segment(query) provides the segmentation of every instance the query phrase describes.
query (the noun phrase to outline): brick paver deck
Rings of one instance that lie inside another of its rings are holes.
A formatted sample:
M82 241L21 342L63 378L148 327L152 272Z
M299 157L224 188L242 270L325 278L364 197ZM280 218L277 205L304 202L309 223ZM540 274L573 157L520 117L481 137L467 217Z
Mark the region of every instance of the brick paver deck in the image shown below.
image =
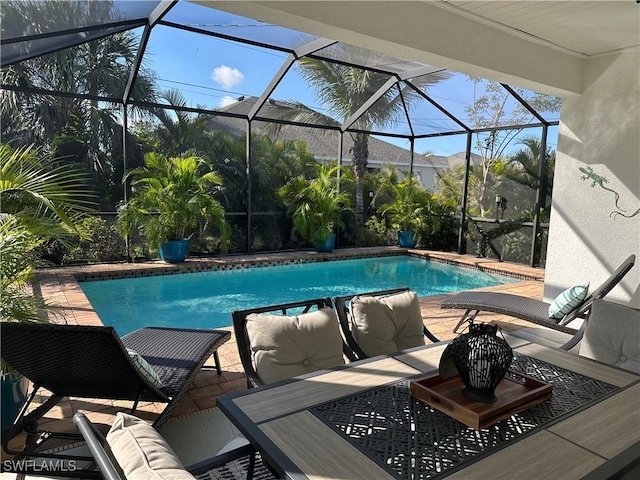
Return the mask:
M361 256L409 253L444 262L464 265L481 270L511 275L525 280L514 283L487 288L481 290L507 292L538 299L542 299L544 270L483 258L478 258L450 253L400 249L396 247L366 248L341 249L328 254L318 254L314 252L292 252L222 257L211 259L189 259L181 265L168 265L159 261L134 264L113 264L58 268L39 272L37 289L46 300L62 307L63 314L51 321L73 324L98 325L102 323L79 287L77 277L119 275L124 272L128 275L152 272L208 270L219 268L245 268L249 266L313 261ZM245 389L246 383L232 328L228 328L232 333L232 339L218 350L222 366L222 375L218 376L214 369L205 369L196 378L191 388L174 410L172 417L181 416L216 407L217 396ZM75 431L71 418L75 412L84 412L92 422L106 426L111 425L117 411L129 411L132 402L123 401L96 400L81 398L65 398L43 418L47 429L53 431ZM449 295L440 295L419 298L424 321L435 335L444 340L454 338L452 330L464 312L457 310L441 310L439 304ZM503 316L488 313L477 316L480 320L498 322L505 331L510 331L531 325L526 322ZM143 402L138 407L136 415L152 422L165 405ZM16 449L23 440L18 436L10 445ZM41 396L34 403L34 408L45 397ZM206 365L213 366L212 359ZM365 285L361 291L368 291Z

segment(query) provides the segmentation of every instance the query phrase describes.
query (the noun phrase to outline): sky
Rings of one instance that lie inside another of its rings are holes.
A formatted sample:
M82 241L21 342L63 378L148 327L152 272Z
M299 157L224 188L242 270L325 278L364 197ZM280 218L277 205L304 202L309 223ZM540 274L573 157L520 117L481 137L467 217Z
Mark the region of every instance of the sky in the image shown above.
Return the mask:
M216 109L233 103L240 96L254 96L259 97L287 58L287 53L158 25L152 31L145 56L146 66L153 71L160 89L175 88L182 92L189 106ZM274 40L289 47L300 43L303 34L279 27L266 25L251 19L244 19L186 2L179 2L164 20L230 34L242 34L256 40ZM462 119L466 119L463 107L473 104L474 86L463 74L456 74L445 81L429 87L429 95L446 109ZM270 97L280 100L295 100L324 113L329 113L316 98L315 92L299 77L297 68L291 68ZM412 111L414 129L418 134L462 129L425 101L420 101ZM438 155L451 155L464 150L466 145L466 135L456 135L416 141L416 152L430 151ZM381 139L409 149L409 140L385 137ZM549 144L554 150L558 131L555 127L550 130ZM407 122L398 124L394 129L399 133L409 133ZM540 128L525 130L525 135L540 135ZM520 148L514 143L512 149Z

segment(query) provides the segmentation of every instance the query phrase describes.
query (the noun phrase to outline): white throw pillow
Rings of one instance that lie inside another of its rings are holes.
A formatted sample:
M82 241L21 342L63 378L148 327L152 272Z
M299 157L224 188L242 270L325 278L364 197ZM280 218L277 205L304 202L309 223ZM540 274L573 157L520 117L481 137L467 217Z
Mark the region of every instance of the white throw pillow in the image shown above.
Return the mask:
M404 292L384 297L360 296L353 297L350 304L353 337L365 354L373 356L392 353L409 348L424 345L423 322L418 297L414 292Z
M344 364L341 336L336 311L331 308L323 308L316 311L294 316L252 314L247 316L246 328L254 358L256 371L263 382L270 383Z
M127 354L128 352L130 358L139 372L157 388L161 390L164 386L159 376L152 366L141 356L135 351L131 349L127 349Z
M118 413L114 423L106 437L113 454L128 480L194 480L195 477L186 470L172 449L155 429L143 420L128 414Z
M548 313L550 318L560 320L570 313L582 304L587 295L589 284L585 285L578 285L570 288L564 291L555 298L549 307Z

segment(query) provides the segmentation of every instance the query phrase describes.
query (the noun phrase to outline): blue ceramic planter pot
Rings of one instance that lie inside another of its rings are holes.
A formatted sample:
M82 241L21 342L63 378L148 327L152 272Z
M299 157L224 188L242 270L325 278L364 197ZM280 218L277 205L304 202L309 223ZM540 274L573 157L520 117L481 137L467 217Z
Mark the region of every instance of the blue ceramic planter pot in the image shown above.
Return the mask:
M15 378L11 378L7 376L3 376L1 380L1 429L3 431L10 427L12 424L25 401L29 384L28 380L24 377Z
M183 263L187 256L189 248L189 239L182 239L184 240L169 241L159 247L160 258L167 263Z
M401 247L413 248L417 245L417 241L415 238L415 232L407 231L398 231L398 242Z
M332 252L335 247L335 244L336 234L331 234L327 239L326 241L321 244L316 246L316 251L319 252Z

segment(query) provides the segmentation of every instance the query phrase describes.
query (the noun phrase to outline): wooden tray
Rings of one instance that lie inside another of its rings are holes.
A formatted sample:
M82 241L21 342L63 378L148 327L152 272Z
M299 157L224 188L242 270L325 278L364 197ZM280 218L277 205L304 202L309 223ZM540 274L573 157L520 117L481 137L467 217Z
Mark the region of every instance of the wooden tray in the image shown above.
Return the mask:
M552 394L552 385L515 371L509 370L507 374L498 385L495 391L497 401L490 403L485 403L473 401L462 395L464 385L459 375L444 380L437 374L412 380L410 384L411 395L444 413L477 430L486 428L514 414L550 399Z

